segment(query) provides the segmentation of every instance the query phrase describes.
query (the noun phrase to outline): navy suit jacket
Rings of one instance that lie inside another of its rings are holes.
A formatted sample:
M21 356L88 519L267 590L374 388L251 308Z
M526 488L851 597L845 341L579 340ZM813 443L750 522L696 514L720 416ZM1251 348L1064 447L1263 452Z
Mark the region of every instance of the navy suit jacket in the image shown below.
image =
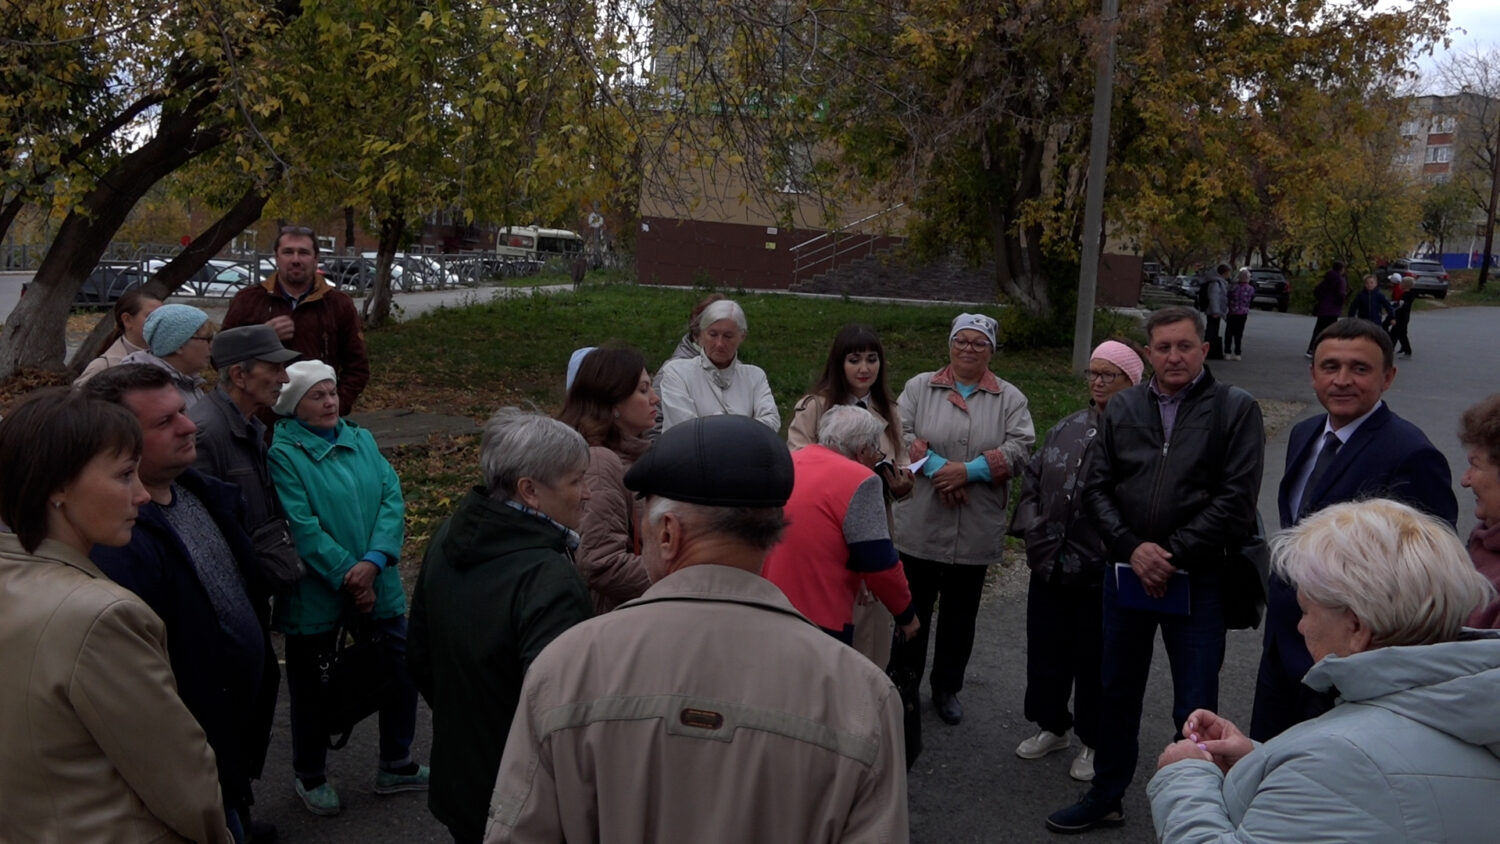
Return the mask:
M1315 489L1303 491L1309 513L1333 504L1374 497L1397 499L1455 525L1459 508L1451 485L1451 473L1447 461L1420 429L1395 414L1384 404L1360 425L1348 442L1343 445ZM1268 598L1266 648L1274 647L1283 666L1296 677L1311 669L1312 659L1296 627L1301 615L1294 590L1275 577ZM1285 470L1278 492L1279 523L1283 529L1296 524L1296 515L1290 511L1290 495L1304 465L1325 428L1326 414L1297 423L1290 434Z

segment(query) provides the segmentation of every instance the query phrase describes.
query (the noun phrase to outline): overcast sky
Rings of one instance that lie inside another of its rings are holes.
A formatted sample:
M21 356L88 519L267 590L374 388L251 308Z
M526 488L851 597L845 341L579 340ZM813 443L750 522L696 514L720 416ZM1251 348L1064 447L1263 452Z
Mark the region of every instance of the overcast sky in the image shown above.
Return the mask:
M1500 49L1500 3L1495 0L1450 0L1450 31L1452 42L1451 51L1466 52L1473 50ZM1425 76L1430 77L1433 69L1447 57L1447 51L1440 51L1431 56L1422 56L1418 62Z

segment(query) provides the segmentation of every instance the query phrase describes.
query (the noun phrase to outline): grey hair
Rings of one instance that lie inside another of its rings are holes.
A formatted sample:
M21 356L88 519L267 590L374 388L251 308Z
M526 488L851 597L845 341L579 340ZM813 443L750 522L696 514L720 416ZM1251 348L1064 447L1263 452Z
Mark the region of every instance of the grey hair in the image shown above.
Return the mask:
M734 321L742 334L748 331L745 313L739 304L731 300L725 299L710 303L701 313L696 326L700 331L715 322L726 319L730 319Z
M822 414L817 427L817 442L853 460L861 447L878 448L879 439L886 427L885 423L867 409L851 405L841 405L830 408Z
M725 535L758 550L767 552L779 542L787 524L782 507L718 507L682 502L659 496L652 496L647 512L647 524L654 529L668 513L677 515L691 532Z
M1273 567L1308 599L1327 608L1346 608L1370 628L1373 646L1421 645L1455 640L1469 615L1492 599L1496 589L1475 568L1465 548L1449 524L1400 502L1382 498L1331 505L1271 539Z
M515 494L520 480L527 477L544 484L553 484L569 473L579 471L589 463L589 447L583 437L568 425L540 413L507 407L496 411L485 424L481 440L480 463L486 487L491 496L510 497Z
M1241 269L1236 276L1236 281L1245 281L1250 279L1252 275L1248 269Z
M273 365L268 362L253 358L226 366L217 368L218 383L226 385L226 389L233 383L230 376L233 369L238 367L246 374L252 373L257 365Z

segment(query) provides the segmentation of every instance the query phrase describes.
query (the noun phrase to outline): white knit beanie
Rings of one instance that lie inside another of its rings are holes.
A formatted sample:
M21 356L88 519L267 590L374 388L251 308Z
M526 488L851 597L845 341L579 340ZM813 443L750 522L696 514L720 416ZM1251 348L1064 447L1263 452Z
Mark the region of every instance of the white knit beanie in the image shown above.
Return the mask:
M318 360L308 360L291 364L285 369L290 381L283 384L278 398L273 408L274 412L280 416L289 417L294 415L297 406L308 391L314 386L324 381L336 381L336 373L332 367Z

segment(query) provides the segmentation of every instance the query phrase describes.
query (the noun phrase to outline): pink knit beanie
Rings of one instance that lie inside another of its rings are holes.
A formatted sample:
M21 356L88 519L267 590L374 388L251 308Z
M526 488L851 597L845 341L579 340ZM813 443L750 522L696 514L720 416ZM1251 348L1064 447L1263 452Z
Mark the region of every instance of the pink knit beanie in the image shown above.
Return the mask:
M1120 368L1130 379L1132 383L1138 385L1141 381L1144 370L1144 363L1140 355L1123 343L1113 340L1109 340L1102 343L1094 349L1091 355L1091 359L1101 359L1109 362Z

